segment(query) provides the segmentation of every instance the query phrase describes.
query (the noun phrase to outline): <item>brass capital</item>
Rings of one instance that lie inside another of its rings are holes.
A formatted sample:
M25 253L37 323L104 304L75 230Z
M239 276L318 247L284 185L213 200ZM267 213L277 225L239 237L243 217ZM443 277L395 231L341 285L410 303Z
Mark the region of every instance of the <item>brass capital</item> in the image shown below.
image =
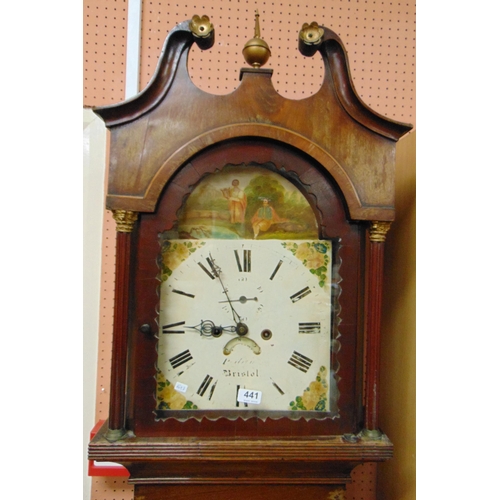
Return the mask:
M138 213L136 212L125 210L113 210L112 213L117 225L117 232L132 232L133 230L135 221L138 219Z
M375 242L384 242L386 238L386 235L389 230L391 223L386 221L371 221L369 229L370 241Z
M346 493L345 486L335 486L329 493L329 500L346 500Z

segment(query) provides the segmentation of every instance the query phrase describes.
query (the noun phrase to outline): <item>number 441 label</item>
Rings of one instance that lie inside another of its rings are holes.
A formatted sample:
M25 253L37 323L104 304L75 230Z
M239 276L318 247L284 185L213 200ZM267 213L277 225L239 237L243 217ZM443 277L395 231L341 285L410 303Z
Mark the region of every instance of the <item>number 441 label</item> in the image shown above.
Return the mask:
M256 404L260 404L262 395L262 392L248 389L241 389L241 387L238 391L237 400L238 402L243 403Z

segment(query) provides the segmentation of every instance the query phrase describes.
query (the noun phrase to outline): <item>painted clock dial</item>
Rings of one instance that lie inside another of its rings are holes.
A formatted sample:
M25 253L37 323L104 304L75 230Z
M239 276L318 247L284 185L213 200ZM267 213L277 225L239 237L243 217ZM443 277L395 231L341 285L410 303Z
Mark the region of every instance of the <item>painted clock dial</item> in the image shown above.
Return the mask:
M269 411L289 411L300 401L305 410L330 411L331 265L331 244L327 241L244 241L210 240L200 241L168 240L164 251L165 279L161 284L160 327L158 350L158 374L159 380L158 409L255 409Z

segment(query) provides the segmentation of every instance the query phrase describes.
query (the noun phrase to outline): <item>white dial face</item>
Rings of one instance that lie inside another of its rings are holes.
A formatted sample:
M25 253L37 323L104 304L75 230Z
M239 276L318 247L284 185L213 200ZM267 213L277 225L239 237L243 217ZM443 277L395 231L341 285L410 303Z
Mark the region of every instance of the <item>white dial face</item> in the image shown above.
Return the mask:
M201 410L318 411L330 411L331 388L331 277L332 251L330 241L230 240L170 240L163 251L163 279L160 289L160 304L157 377L157 410L197 409Z

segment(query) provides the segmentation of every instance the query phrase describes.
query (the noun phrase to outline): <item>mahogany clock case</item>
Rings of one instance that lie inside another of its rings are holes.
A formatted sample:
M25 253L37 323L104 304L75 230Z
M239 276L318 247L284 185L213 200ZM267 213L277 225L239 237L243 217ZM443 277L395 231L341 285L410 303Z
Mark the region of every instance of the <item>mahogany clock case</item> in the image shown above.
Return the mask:
M199 485L228 485L232 495L242 485L259 485L268 497L277 485L307 485L309 494L331 496L330 486L349 483L351 470L362 462L384 461L392 457L393 445L378 428L380 319L385 235L394 217L395 145L412 127L394 122L371 111L359 99L352 85L345 49L336 33L316 24L304 25L299 36L299 51L308 57L319 51L326 67L322 88L310 98L294 101L281 97L271 85L272 70L254 67L241 70L241 84L232 94L214 97L193 86L187 70L188 52L194 41L209 49L215 38L203 38L188 20L169 32L154 78L140 95L121 104L95 109L111 133L107 204L117 222L117 258L109 425L91 441L89 458L125 464L130 473L130 482L136 485L136 497L161 498L178 486L181 497ZM331 340L330 363L330 372L335 373L336 390L334 415L314 409L317 416L295 419L302 409L287 408L288 418L279 410L272 419L241 409L241 417L234 418L236 410L188 410L184 419L178 414L185 410L157 407L158 336L161 332L159 262L162 240L180 238L182 212L200 184L226 169L265 169L291 183L302 195L316 220L317 238L332 241L331 261L335 263L340 293L331 293L333 304L324 304L332 313Z
M138 437L190 437L254 437L264 436L289 437L357 434L363 427L363 350L364 252L366 223L349 220L344 198L333 178L318 162L299 150L274 140L252 137L243 137L221 142L202 150L180 166L165 187L154 213L141 213L133 239L131 257L132 275L130 289L131 312L129 331L126 420L126 427ZM328 239L337 242L341 281L339 331L340 350L332 356L332 363L337 373L339 396L338 402L339 416L334 418L292 420L287 418L263 419L257 417L230 419L223 416L217 419L189 418L183 421L172 418L157 419L155 413L156 370L158 319L158 278L159 234L177 227L180 210L192 191L202 179L223 169L227 165L242 166L258 166L278 173L296 186L308 201L318 223L318 239ZM141 325L151 325L151 333L141 332Z

